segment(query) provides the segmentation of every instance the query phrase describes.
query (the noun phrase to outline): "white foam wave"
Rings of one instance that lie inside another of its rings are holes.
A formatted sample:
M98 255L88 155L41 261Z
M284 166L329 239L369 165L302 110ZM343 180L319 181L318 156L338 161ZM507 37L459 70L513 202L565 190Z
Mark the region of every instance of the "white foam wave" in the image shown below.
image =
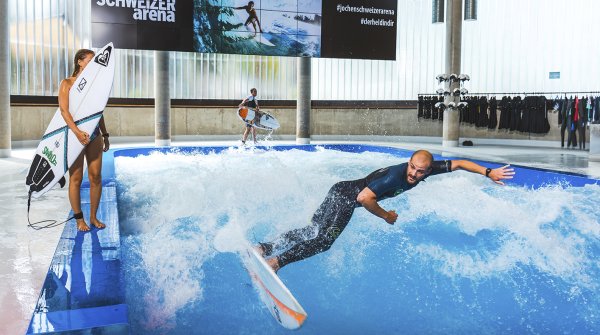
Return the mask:
M189 155L156 153L135 158L117 157L116 164L118 178L124 192L121 197L131 204L122 223L124 230L140 234L139 253L152 286L148 303L154 306L147 317L149 326L167 323L177 311L188 304L202 299L202 264L219 252L236 252L248 239L252 242L272 240L284 232L306 225L334 182L361 178L376 169L406 161L386 154L374 153L349 153L320 149L315 152L296 150L283 152L254 149L230 149L218 154ZM396 239L403 249L427 263L437 264L440 271L450 277L466 277L476 280L493 276L503 276L525 264L549 275L559 277L575 286L592 287L599 265L589 248L600 238L599 214L592 209L600 192L599 186L576 188L553 185L535 190L513 186L499 187L484 177L464 172L457 172L433 177L401 196L381 202L384 208L397 210L399 218L395 226L391 226L360 208L339 241L346 244L341 248L333 248L325 255L327 275L336 276L342 271L350 271L357 277L365 268L367 260L364 251L377 242L378 234L398 235ZM434 229L451 228L466 236L478 239L481 234L490 233L491 247L453 248L432 239L417 240L405 235L407 228L421 226L426 219Z
M340 180L359 178L384 164L391 165L398 162L397 158L382 154L358 154L334 152L322 149L311 153L299 150L283 152L232 148L221 153L196 155L155 153L138 157L118 157L115 161L123 202L131 204L122 220L122 230L139 235L139 244L135 252L141 257L151 288L145 298L148 305L145 327L151 328L162 327L168 329L175 313L188 304L202 300L202 264L217 252L236 252L249 241L256 242L271 239L288 230L306 226L331 185Z
M495 275L503 275L521 265L533 266L544 273L578 284L589 285L593 282L589 269L597 269L588 248L599 236L598 214L585 209L594 201L581 193L581 189L555 185L533 190L515 186L497 187L488 180L463 172L433 178L407 194L408 212L418 213L422 216L432 215L438 218L440 224L456 226L462 233L474 236L483 231L495 233L500 246L495 250L452 251L435 244L422 244L415 247L417 253L441 264L441 270L449 276L461 276L477 278ZM419 224L409 217L404 217L404 224Z

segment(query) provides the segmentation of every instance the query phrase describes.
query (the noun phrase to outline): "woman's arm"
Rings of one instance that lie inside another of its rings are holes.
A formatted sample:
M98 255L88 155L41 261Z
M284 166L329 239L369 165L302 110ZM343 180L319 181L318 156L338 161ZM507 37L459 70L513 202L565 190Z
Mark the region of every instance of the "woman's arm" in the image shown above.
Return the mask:
M103 115L100 119L99 124L99 128L102 134L108 134L108 132L105 125L104 117Z
M109 135L106 128L105 123L104 117L103 115L100 119L99 124L99 128L102 135L104 147L103 145L103 151L105 152L109 150L110 148Z
M73 84L72 80L64 79L61 83L59 89L59 93L58 97L59 107L62 116L70 130L75 134L78 139L83 145L87 145L89 142L89 135L85 132L80 130L75 123L72 116L69 111L69 91Z

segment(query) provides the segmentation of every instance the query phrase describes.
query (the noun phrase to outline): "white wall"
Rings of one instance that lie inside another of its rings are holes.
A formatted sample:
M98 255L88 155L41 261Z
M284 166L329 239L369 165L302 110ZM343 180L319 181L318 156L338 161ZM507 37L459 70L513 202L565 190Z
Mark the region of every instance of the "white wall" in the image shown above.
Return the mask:
M470 74L471 80L466 87L472 92L600 91L600 1L588 0L478 0L478 21L463 21L462 73ZM436 88L435 75L445 72L445 24L431 24L432 1L422 0L398 0L398 17L397 56L396 62L313 59L313 77L318 78L313 84L313 99L415 99L418 93L433 93ZM548 79L551 72L560 71L560 79Z

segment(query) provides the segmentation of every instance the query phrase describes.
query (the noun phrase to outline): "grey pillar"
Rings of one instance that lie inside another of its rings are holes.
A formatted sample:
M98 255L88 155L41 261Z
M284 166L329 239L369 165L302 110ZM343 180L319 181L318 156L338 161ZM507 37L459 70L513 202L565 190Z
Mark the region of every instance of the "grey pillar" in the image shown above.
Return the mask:
M6 17L0 21L0 158L10 157L11 153L11 121L10 98L10 92L11 88L10 81L10 62L9 27L8 18ZM8 1L0 1L0 13L9 13Z
M296 134L296 144L310 144L310 123L311 101L311 58L307 57L301 57L298 59L297 84L298 89L297 100L297 111Z
M154 85L155 107L155 146L170 146L171 142L171 130L170 117L171 111L170 96L169 73L169 51L154 51Z
M446 21L446 73L460 75L461 55L462 27L462 0L447 0ZM458 146L459 136L459 117L458 110L453 108L449 108L444 111L443 130L443 147L454 147ZM449 102L459 103L459 97L455 97L452 95L445 97L444 102L447 106ZM449 90L452 92L455 87L456 88L460 86L458 81L455 81L450 84Z

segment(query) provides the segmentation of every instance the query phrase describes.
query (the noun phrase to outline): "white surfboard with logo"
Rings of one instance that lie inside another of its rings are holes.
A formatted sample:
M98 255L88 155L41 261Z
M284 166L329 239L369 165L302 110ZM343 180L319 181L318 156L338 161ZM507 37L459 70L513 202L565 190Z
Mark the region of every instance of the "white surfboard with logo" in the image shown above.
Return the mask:
M75 135L67 126L62 116L59 108L55 113L38 146L26 180L29 191L34 198L38 198L53 187L59 180L64 185L63 177L84 148ZM77 127L91 135L97 126L105 108L113 84L115 61L113 44L109 43L99 50L77 78L69 93L69 110Z
M260 298L277 322L282 326L288 329L299 329L307 318L307 314L305 311L288 289L263 258L258 253L253 247L247 247L241 253L241 257L246 268L258 293Z
M251 125L255 127L264 130L273 130L277 129L281 126L278 121L275 117L268 113L261 111L262 115L257 121ZM238 116L242 121L247 122L254 121L256 113L254 109L249 107L243 107L238 109Z

